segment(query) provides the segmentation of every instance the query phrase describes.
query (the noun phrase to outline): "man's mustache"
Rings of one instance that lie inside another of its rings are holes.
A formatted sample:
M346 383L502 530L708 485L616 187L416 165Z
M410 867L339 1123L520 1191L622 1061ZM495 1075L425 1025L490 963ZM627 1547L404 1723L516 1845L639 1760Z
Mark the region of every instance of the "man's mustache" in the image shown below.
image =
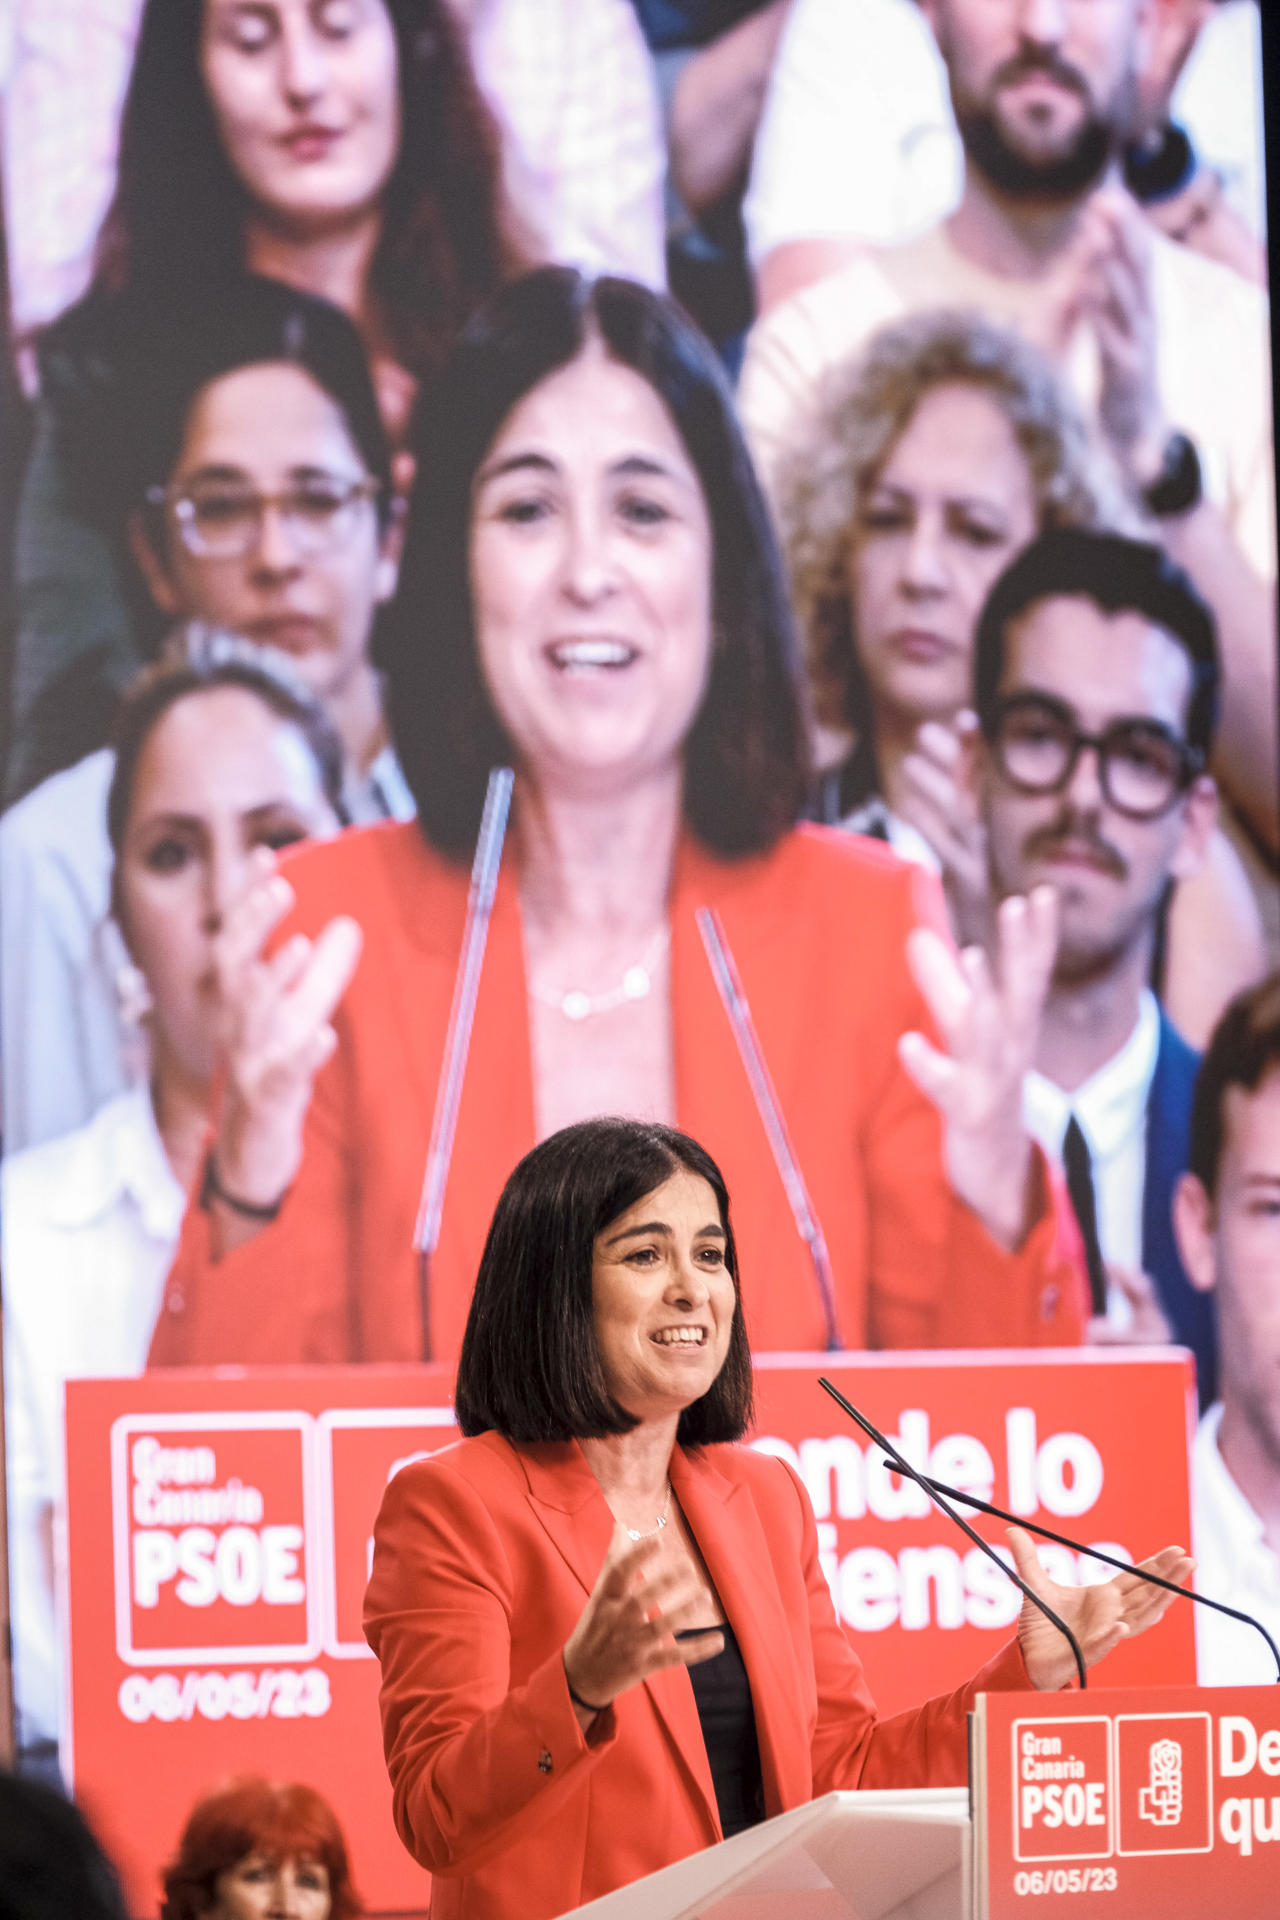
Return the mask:
M1053 54L1040 54L1030 51L1016 55L997 69L993 83L995 90L1014 85L1031 78L1047 79L1077 94L1088 104L1091 98L1088 82L1081 72Z
M1118 850L1100 834L1093 820L1073 812L1064 812L1054 821L1030 834L1024 843L1023 851L1024 859L1053 857L1068 846L1074 851L1083 851L1093 858L1110 876L1122 881L1128 876L1128 864Z

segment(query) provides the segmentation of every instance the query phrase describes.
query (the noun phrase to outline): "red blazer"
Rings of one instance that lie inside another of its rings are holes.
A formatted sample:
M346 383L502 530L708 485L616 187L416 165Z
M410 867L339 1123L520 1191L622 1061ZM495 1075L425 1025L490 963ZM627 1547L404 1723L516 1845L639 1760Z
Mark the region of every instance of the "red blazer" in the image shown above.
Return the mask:
M397 1826L411 1852L434 1876L431 1920L531 1920L563 1913L721 1839L714 1789L688 1673L673 1667L621 1695L583 1737L569 1699L561 1654L607 1552L613 1518L577 1444L514 1447L491 1432L401 1471L388 1486L377 1525L364 1625L382 1669L381 1709ZM717 1446L672 1458L671 1482L739 1643L751 1688L769 1816L836 1788L959 1785L967 1780L966 1715L978 1690L1030 1686L1016 1643L1008 1644L966 1687L911 1711L879 1722L857 1656L837 1620L819 1562L815 1520L803 1487L785 1464L740 1446Z
M903 957L910 927L943 917L937 885L873 842L803 827L766 855L730 864L685 842L678 851L670 906L672 1023L678 1123L706 1146L724 1171L732 1201L749 1335L756 1350L825 1347L821 1301L694 920L700 905L718 909L834 1267L841 1343L849 1349L1061 1345L1079 1340L1083 1300L1069 1215L1047 1196L1039 1221L1016 1256L1002 1252L945 1181L939 1116L897 1062L897 1036L929 1021ZM215 1265L209 1258L207 1215L190 1207L151 1352L151 1365L455 1359L493 1207L508 1173L536 1140L522 935L512 862L504 867L494 905L438 1248L430 1269L425 1337L413 1236L466 909L468 877L429 848L414 825L389 824L302 849L287 865L298 901L288 926L314 932L340 910L363 923L365 950L338 1014L339 1048L316 1082L300 1174L275 1225Z

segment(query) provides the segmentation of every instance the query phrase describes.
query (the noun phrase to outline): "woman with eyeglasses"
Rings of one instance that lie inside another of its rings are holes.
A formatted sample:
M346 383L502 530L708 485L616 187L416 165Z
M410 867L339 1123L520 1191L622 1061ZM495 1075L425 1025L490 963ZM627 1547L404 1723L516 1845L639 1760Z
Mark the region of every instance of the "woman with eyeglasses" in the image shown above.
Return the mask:
M380 678L370 657L375 617L395 587L400 518L391 490L391 459L360 335L339 309L267 279L246 275L209 314L206 330L171 341L162 324L139 331L120 388L135 425L128 446L105 449L102 481L117 484L128 525L124 556L148 653L175 618L207 621L289 654L301 679L325 703L343 741L343 808L349 821L410 817L414 804L387 737ZM0 883L7 910L0 918L0 1071L7 1142L12 1150L78 1127L127 1083L126 1032L118 1015L107 921L110 856L103 825L112 754L102 747L36 788L0 819Z
M103 739L111 694L144 659L114 567L110 536L119 528L111 490L92 486L107 451L134 431L134 419L118 405L117 377L139 327L171 333L178 353L186 336L211 331L228 284L249 270L334 301L358 327L374 368L383 419L393 441L402 442L416 388L436 370L466 315L523 259L502 192L498 132L475 84L463 34L445 0L147 0L122 122L116 192L100 232L92 288L39 344L41 400L18 520L14 751L7 784L10 796Z
M384 632L389 714L419 819L350 836L250 891L239 910L248 945L281 921L277 953L252 973L255 1023L232 1035L208 1204L190 1218L153 1348L152 1364L456 1358L481 1245L501 1179L534 1141L585 1115L613 1110L695 1126L732 1173L751 1262L747 1312L762 1349L1057 1344L1078 1339L1080 1293L1043 1170L1021 1126L1021 1072L1053 946L1051 899L1008 904L997 981L962 976L936 929L942 912L931 882L866 841L796 825L810 779L798 668L776 548L727 389L710 348L676 306L631 283L547 268L511 285L469 326L421 415L402 582ZM459 959L477 925L467 884L492 767L514 768L512 808L465 1058L451 1014ZM417 1231L433 1118L455 1062L462 1095L434 1232ZM365 947L349 986L354 917Z
M62 1386L67 1379L141 1372L189 1193L199 1185L223 1020L225 979L237 962L226 941L226 909L277 850L340 827L342 753L336 732L319 702L292 674L286 659L196 624L179 631L161 660L142 674L121 705L106 809L111 913L128 955L130 1016L146 1034L146 1079L109 1100L83 1128L6 1158L0 1168L6 1429L16 1684L20 1744L29 1747L58 1737L60 1641L54 1603L55 1518L63 1506Z

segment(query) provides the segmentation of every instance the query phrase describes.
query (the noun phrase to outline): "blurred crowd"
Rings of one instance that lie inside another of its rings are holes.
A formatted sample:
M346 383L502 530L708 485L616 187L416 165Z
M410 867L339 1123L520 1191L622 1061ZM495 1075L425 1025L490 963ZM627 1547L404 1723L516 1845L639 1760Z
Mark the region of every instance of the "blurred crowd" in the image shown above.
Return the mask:
M3 798L0 820L0 1090L6 1436L19 1740L35 1751L58 1737L64 1382L160 1365L455 1359L471 1282L501 1181L537 1137L601 1111L677 1120L717 1156L734 1196L748 1325L756 1349L1180 1344L1192 1351L1202 1416L1191 1465L1203 1585L1280 1629L1280 943L1275 514L1257 0L85 0L0 0L0 155L5 285L0 470ZM314 1829L300 1853L321 1863L333 1915L355 1912L343 1853ZM1207 1634L1201 1679L1252 1680L1251 1648ZM182 1893L177 1867L166 1914L259 1911ZM475 1005L469 1037L451 1018L462 955ZM241 1853L296 1859L267 1826Z

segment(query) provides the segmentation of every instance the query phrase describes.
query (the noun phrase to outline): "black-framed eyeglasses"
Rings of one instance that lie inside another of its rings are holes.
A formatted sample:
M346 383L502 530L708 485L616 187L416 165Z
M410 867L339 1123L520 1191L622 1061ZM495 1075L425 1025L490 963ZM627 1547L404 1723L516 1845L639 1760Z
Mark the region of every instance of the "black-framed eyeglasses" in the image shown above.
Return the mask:
M182 543L195 557L215 559L242 558L261 542L264 512L270 507L278 513L295 552L309 557L333 550L351 536L362 503L378 499L382 484L371 475L353 479L326 473L303 477L286 487L270 493L233 481L200 481L181 488L152 487L145 496L150 507L172 511Z
M1099 783L1106 801L1118 812L1138 820L1151 820L1169 811L1204 767L1204 753L1159 721L1136 717L1117 720L1096 735L1081 730L1070 706L1049 696L1028 691L1000 698L987 731L989 747L1001 778L1020 793L1047 796L1063 791L1072 778L1083 750L1092 749L1097 757Z

